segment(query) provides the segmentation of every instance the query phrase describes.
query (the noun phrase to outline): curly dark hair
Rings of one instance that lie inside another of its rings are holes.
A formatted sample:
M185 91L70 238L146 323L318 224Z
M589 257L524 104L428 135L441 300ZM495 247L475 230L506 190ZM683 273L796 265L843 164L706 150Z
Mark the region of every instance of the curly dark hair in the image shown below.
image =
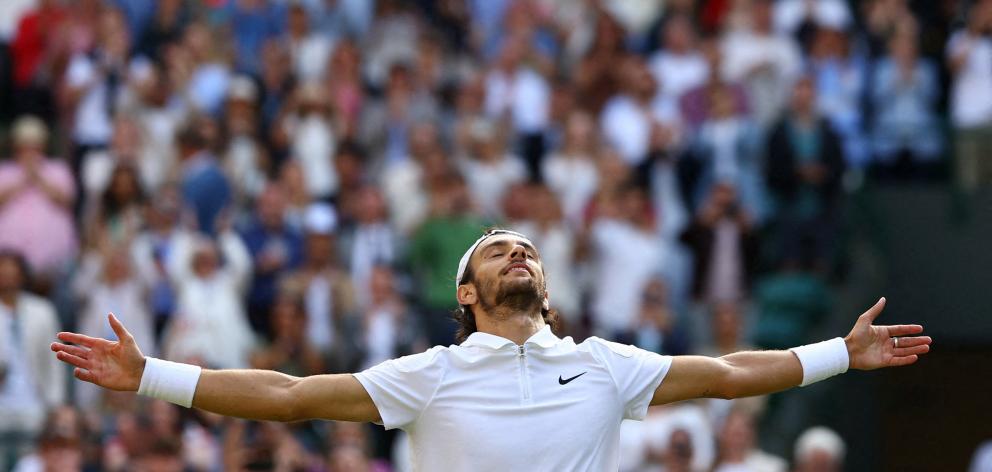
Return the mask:
M453 318L458 324L458 328L456 332L456 342L460 344L466 340L473 333L478 331L476 321L475 315L468 305L461 305L453 311ZM557 311L553 309L546 309L542 307L541 313L544 320L551 328L552 332L557 334L560 329L560 320ZM465 284L470 283L474 281L474 272L470 264L468 264L461 279L457 281L459 286Z

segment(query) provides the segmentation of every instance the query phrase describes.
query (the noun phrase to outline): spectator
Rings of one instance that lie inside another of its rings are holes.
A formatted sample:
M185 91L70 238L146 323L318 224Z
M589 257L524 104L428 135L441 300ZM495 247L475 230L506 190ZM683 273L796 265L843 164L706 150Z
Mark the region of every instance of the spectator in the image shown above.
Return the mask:
M717 38L705 38L701 45L701 51L707 63L708 76L705 82L696 87L689 89L679 97L678 105L681 119L689 130L695 130L710 117L710 113L713 109L711 98L721 96L716 92L721 90L733 97L733 114L740 116L751 114L748 91L743 80L729 80L723 72L725 68L724 52Z
M327 367L332 372L351 372L357 369L357 342L356 335L358 318L354 287L351 277L336 258L337 228L337 214L331 206L324 204L313 204L306 210L304 218L304 243L303 262L297 270L289 273L280 282L282 289L302 296L307 318L306 339L328 362Z
M693 221L683 233L681 239L692 251L695 268L692 289L693 295L696 299L710 304L743 300L747 297L752 279L757 268L758 248L757 230L753 216L741 204L734 186L725 183L714 186L706 202L702 205Z
M937 70L931 62L918 56L917 38L910 31L894 35L889 43L889 54L875 65L872 80L872 103L875 111L873 129L873 146L876 163L881 166L889 168L898 176L908 177L933 175L942 150L942 137L936 114L936 107L939 91ZM920 170L914 173L912 167L916 167Z
M143 225L143 207L145 203L145 193L141 186L137 170L128 164L119 164L112 171L106 188L102 193L101 198L88 209L88 243L92 245L97 241L105 241L112 244L129 244Z
M229 183L208 147L208 136L194 124L181 130L176 138L178 144L182 168L181 190L184 206L195 214L196 229L201 232L212 234L216 231L223 211L227 211L231 202L231 191Z
M152 59L161 59L167 44L178 41L182 36L185 28L189 22L190 13L188 5L181 0L164 0L156 3L154 14L137 43L136 50L139 54Z
M224 118L222 123L225 145L221 152L224 170L234 186L235 195L239 201L258 197L265 187L271 164L270 159L260 136L260 125L257 106L258 96L257 86L253 80L245 76L236 76L231 81L227 96Z
M334 41L325 34L311 31L310 23L311 19L307 16L306 7L301 3L294 3L289 6L289 10L286 16L286 42L292 58L294 75L303 82L315 82L323 79L330 54L334 46Z
M865 60L855 48L845 30L825 27L820 27L814 37L809 59L809 68L815 79L817 107L835 128L842 140L844 155L849 165L856 168L862 168L868 163L869 149L864 130L866 121L865 115L860 106L867 76Z
M794 457L795 463L794 471L799 472L838 472L843 470L844 459L846 447L842 438L830 429L822 426L818 426L808 429L799 436L796 441Z
M987 34L992 25L992 1L978 1L970 8L966 27L954 32L947 44L947 61L953 78L950 94L951 121L954 128L954 142L956 158L956 183L964 190L972 192L979 186L984 186L992 182L992 165L984 152L992 146L992 79L992 41Z
M261 194L256 202L255 213L246 227L241 233L243 241L252 258L254 271L247 299L251 324L256 332L267 334L271 333L268 321L277 292L277 283L280 276L295 269L303 262L303 237L300 232L286 223L286 192L281 186L270 184Z
M566 122L564 139L561 147L546 158L542 163L542 177L547 184L557 195L560 200L565 220L572 228L580 228L582 221L582 214L589 200L596 191L599 177L596 167L597 135L594 121L588 113L577 111L569 114Z
M793 88L790 110L774 128L769 139L766 169L766 179L773 206L774 220L778 227L778 244L784 257L799 258L802 244L811 243L814 258L823 264L832 252L839 218L839 201L844 163L841 140L832 127L816 110L816 89L812 78L801 79Z
M601 128L605 141L615 147L627 163L636 166L645 160L650 152L670 150L678 142L679 122L678 111L674 103L665 99L666 95L658 93L658 85L641 58L633 56L627 58L623 64L623 92L608 101L601 115Z
M227 5L234 42L236 68L241 72L252 74L257 73L259 69L259 65L257 52L267 39L271 38L282 32L286 16L285 5L253 0L234 2Z
M371 295L370 304L365 311L363 322L363 330L365 351L362 362L362 369L367 368L388 360L411 354L427 347L417 314L413 312L397 289L394 271L389 266L380 264L373 267L370 276L370 289Z
M689 340L686 332L680 325L668 299L668 289L663 279L655 278L648 282L643 292L638 319L633 329L626 333L616 335L618 342L635 345L644 349L666 355L683 355L689 352Z
M692 470L691 466L694 453L690 436L688 432L681 429L677 429L671 433L667 447L661 461L666 472L689 472Z
M391 224L403 235L409 235L426 218L429 211L431 181L450 171L446 158L442 150L437 129L433 124L422 123L412 126L410 133L408 150L410 154L407 158L399 161L386 163L380 175L380 183L389 206Z
M590 244L595 272L595 280L591 303L591 308L594 330L610 337L622 332L627 332L635 327L639 315L641 298L650 279L661 271L664 263L671 253L671 248L663 242L657 233L653 216L645 190L627 183L599 212L590 229Z
M44 431L38 440L38 451L34 454L24 457L11 469L15 472L46 472L50 471L81 472L84 464L82 447L78 438L67 437L55 431Z
M649 67L656 80L660 85L661 93L666 96L666 101L675 103L682 94L705 83L710 74L709 65L698 46L695 28L690 17L679 15L669 17L665 24L661 34L662 49L650 57Z
M454 323L451 316L455 301L451 295L454 285L454 271L463 253L463 248L470 246L477 239L479 232L487 226L487 221L474 213L466 182L457 174L450 174L431 190L431 214L410 237L407 256L411 271L417 281L416 300L424 311L425 320L424 325L431 345L448 345L454 341Z
M115 138L117 132L122 132L121 138L125 138L138 148L131 153L122 152L116 138L112 143L110 157L115 159L130 158L139 169L143 186L148 191L154 193L166 184L178 178L178 170L176 166L178 159L177 133L188 118L191 108L184 96L178 92L169 75L172 71L160 66L151 66L141 76L134 81L135 95L127 110L127 116L118 119L115 129ZM137 128L134 133L126 132L129 128ZM123 130L117 130L126 122Z
M131 253L126 244L115 244L110 241L104 241L100 248L83 256L81 266L73 278L73 290L82 307L77 321L79 332L95 337L117 339L107 323L107 313L114 313L128 328L137 342L141 342L145 353L152 356L157 355L157 345L154 328L154 320L146 302L146 287L142 278L135 276ZM86 409L97 407L103 391L89 384L77 386L76 395L77 404Z
M465 156L459 156L458 163L461 172L464 176L472 197L481 215L495 220L502 216L499 205L508 186L526 180L528 172L523 161L518 156L508 153L504 145L505 138L501 129L489 120L481 119L471 124L469 147Z
M48 346L59 329L59 323L53 306L49 301L26 292L29 274L26 260L18 253L3 249L0 253L0 434L4 437L1 457L15 457L27 451L36 435L42 431L43 423L49 411L64 401L66 394L66 378L63 370L49 353Z
M69 167L59 160L46 157L44 151L48 134L46 126L36 117L21 117L12 126L13 158L11 162L0 163L0 246L17 250L25 256L39 283L46 284L50 278L65 270L77 252L76 230L73 225L71 210L75 197L75 184Z
M710 194L714 186L724 184L737 188L741 206L747 210L752 217L760 221L764 211L764 200L758 155L760 139L759 131L746 117L736 114L732 94L728 89L719 87L711 90L708 102L711 108L708 118L700 124L689 149L690 157L682 164L695 167L695 182L689 182L689 189L695 209L699 207L703 199Z
M332 127L331 104L325 91L318 83L304 83L296 89L293 104L280 121L277 134L288 144L292 159L297 160L301 166L310 198L328 200L334 195L338 187L338 181L332 160L327 158L333 155L338 141Z
M755 472L785 472L789 469L787 462L783 459L767 453L759 449L756 443L756 436L755 419L751 413L741 409L731 410L731 411L724 421L718 436L719 457L714 472L727 472L743 470Z
M55 85L52 80L54 75L53 64L59 60L64 51L60 51L60 38L52 31L59 31L65 23L68 10L59 1L43 0L22 15L16 25L16 31L10 44L10 52L14 67L12 73L14 97L14 111L18 114L31 114L40 116L47 120L53 119L55 111L54 102L51 92ZM12 15L9 19L16 21L17 15Z
M776 34L774 30L773 0L758 0L753 2L746 14L745 23L741 29L729 32L724 36L722 44L722 54L725 59L722 71L728 81L743 83L746 87L753 118L760 128L766 129L778 116L785 105L788 97L783 92L799 75L802 64L802 58L796 41L788 36Z
M371 293L371 281L375 266L392 264L398 260L399 237L387 220L388 210L383 194L375 186L367 185L362 187L351 201L352 222L341 230L339 244L341 257L346 263L355 284L356 299L360 307L366 308L376 301Z
M573 323L578 322L581 314L580 307L581 297L574 259L576 251L575 234L574 229L564 221L561 206L552 190L544 185L536 184L524 192L529 212L528 218L524 221L514 222L513 227L522 234L526 234L535 245L541 249L541 256L548 293L554 294L551 298L551 308L557 309L561 317Z
M168 269L178 263L174 259L177 255L176 248L183 244L183 238L189 237L179 225L181 207L179 193L175 186L161 190L154 201L147 204L145 211L147 225L135 237L131 244L131 248L135 272L141 279L147 291L149 309L154 316L155 339L159 338L168 319L174 313L177 300L177 296Z
M252 268L250 255L239 237L228 228L221 231L216 242L200 235L180 239L172 250L177 252L170 259L169 271L178 296L176 311L171 317L161 346L166 359L186 362L196 361L205 366L220 368L245 368L248 364L248 357L256 342L242 303Z
M390 68L382 99L373 102L364 107L359 125L360 140L373 151L373 155L380 155L386 163L394 162L407 158L411 153L407 146L412 142L408 137L417 123L428 123L436 121L439 114L438 107L433 94L417 82L417 71L404 63L395 63Z
M258 369L275 370L289 375L298 376L316 375L326 371L321 353L306 339L307 315L303 307L303 300L295 295L283 294L277 298L271 306L271 318L268 324L271 326L272 340L255 351L251 357L251 367Z

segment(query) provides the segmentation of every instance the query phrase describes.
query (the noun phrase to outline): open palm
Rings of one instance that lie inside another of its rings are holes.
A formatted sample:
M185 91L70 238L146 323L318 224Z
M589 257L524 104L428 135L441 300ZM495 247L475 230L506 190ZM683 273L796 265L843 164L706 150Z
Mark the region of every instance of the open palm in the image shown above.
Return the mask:
M69 332L59 332L57 338L64 342L73 344L52 343L51 348L55 352L58 359L75 367L74 376L81 380L93 383L105 388L121 391L137 391L139 386L144 367L145 359L131 335L112 313L108 317L109 323L120 341L111 341Z
M921 333L924 328L920 325L902 325L876 326L871 324L882 311L886 301L884 297L859 317L854 327L845 339L849 354L849 367L853 369L870 370L886 367L901 366L912 364L918 360L918 356L927 353L932 339L927 336L908 336Z

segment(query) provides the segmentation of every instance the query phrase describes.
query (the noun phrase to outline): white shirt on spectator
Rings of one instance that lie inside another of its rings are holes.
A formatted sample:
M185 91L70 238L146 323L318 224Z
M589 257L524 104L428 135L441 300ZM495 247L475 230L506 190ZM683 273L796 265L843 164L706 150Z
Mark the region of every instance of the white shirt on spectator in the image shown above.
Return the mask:
M515 131L522 134L529 134L541 132L546 128L549 120L551 90L545 79L538 73L528 68L518 68L513 74L509 75L497 70L490 72L486 79L485 111L491 118L501 119L505 114L509 114Z
M708 64L702 54L695 52L680 54L662 50L656 53L650 58L648 66L660 86L660 93L670 100L677 100L684 93L706 82L710 72Z
M6 368L5 379L0 385L0 431L30 432L36 433L42 425L48 409L60 404L65 400L67 379L64 368L51 353L48 346L59 330L59 323L53 305L46 299L23 292L18 295L15 308L0 304L0 364ZM19 335L15 340L13 332L16 315Z
M667 374L672 358L592 337L577 345L570 337L559 339L546 326L520 346L505 338L476 331L462 345L438 346L425 352L385 362L355 375L371 396L386 429L400 428L409 433L415 470L540 471L577 470L618 470L620 425L623 419L644 419L654 392ZM555 438L554 447L549 447L548 438Z
M66 85L72 88L84 88L76 106L72 135L76 143L86 145L104 145L108 143L113 133L112 118L108 104L112 102L116 104L123 89L127 87L127 74L119 78L115 96L108 99L107 95L109 92L105 76L96 60L87 54L77 53L71 59L65 73ZM146 65L146 59L140 58L131 61L128 67L128 73Z
M596 192L598 185L598 171L591 157L583 156L567 156L560 153L553 153L542 161L542 176L547 184L557 195L562 206L562 210L567 221L575 228L580 227L585 209L590 199Z
M321 198L329 196L336 192L338 184L338 178L333 163L333 157L336 146L336 140L332 130L330 121L322 116L314 114L306 116L302 116L295 120L288 120L291 138L291 151L294 158L299 161L302 168L308 193L314 198Z
M473 199L482 214L488 217L497 217L502 214L502 198L508 186L523 181L527 178L527 168L521 159L515 155L507 154L501 158L491 161L484 161L472 158L464 158L460 160L460 166Z
M959 127L971 127L992 124L992 40L986 36L976 37L965 31L958 31L951 36L947 46L947 54L952 57L965 55L966 59L954 77L951 92L951 113L954 124Z
M664 242L656 233L642 231L627 222L613 219L598 219L592 226L592 240L597 264L595 274L591 308L596 331L609 335L632 328L639 314L643 290L650 278L659 273L666 255L670 252Z
M650 142L652 121L674 128L678 128L678 109L674 102L661 95L654 99L647 107L643 107L628 95L619 95L610 99L605 106L601 116L601 126L604 137L610 145L617 149L626 162L631 165L636 165L640 163L646 158Z

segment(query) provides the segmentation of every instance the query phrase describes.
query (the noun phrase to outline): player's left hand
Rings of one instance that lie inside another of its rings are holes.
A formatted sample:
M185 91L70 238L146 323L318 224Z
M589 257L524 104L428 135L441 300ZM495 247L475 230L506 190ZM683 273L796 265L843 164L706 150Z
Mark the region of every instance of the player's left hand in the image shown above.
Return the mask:
M871 324L884 308L886 301L884 297L859 317L853 329L844 339L849 353L849 369L871 370L886 367L910 365L917 361L919 356L928 352L932 339L928 336L909 336L922 333L923 329L922 325L904 325L876 326Z

